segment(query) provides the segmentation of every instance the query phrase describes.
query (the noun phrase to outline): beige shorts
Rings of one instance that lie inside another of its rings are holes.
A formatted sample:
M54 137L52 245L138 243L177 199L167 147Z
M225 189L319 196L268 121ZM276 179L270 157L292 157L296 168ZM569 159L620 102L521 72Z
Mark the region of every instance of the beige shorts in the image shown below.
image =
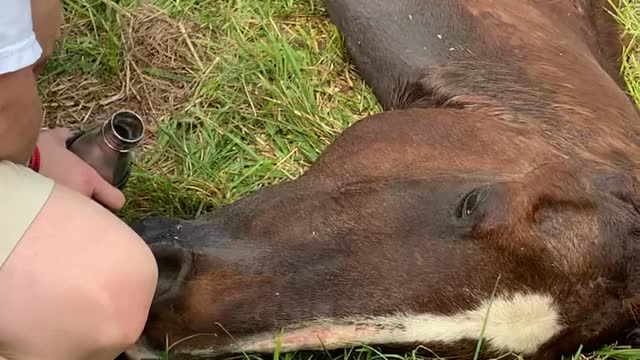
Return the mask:
M49 197L54 187L54 181L33 171L29 168L6 161L0 161L0 267L2 266L40 211Z

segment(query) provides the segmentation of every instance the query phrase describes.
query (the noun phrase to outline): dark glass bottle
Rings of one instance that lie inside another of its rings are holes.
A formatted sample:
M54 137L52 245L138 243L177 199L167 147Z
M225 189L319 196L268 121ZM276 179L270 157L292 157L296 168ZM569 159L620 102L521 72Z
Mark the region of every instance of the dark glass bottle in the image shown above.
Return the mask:
M77 134L67 140L67 148L89 164L107 181L120 189L124 188L128 180L130 172L130 163L134 152L141 142L144 136L145 127L141 117L131 111L123 110L114 113L110 119L103 124Z

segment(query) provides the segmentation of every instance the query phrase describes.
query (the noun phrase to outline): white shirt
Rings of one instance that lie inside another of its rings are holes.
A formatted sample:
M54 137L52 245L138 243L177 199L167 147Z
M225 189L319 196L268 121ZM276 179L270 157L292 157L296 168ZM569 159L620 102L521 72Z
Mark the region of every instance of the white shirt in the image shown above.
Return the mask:
M33 30L30 0L0 0L0 74L16 71L34 64L39 58L42 53L42 49L37 41Z

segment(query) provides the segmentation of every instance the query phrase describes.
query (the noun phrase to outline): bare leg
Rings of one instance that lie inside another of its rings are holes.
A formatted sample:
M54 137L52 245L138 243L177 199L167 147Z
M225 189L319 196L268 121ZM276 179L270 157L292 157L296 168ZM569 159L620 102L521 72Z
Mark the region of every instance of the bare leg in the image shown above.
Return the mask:
M115 216L96 203L57 184L44 206L0 270L0 355L12 360L48 359L52 360L113 359L136 341L144 326L157 280L157 267L150 251L144 242Z

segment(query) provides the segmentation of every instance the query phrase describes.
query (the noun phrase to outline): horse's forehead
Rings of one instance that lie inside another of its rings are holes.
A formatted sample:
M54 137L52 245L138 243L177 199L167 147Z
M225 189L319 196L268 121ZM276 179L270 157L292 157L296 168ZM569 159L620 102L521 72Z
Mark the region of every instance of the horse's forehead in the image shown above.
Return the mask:
M534 131L491 119L491 114L467 113L445 110L411 109L375 115L350 128L328 148L308 172L308 177L316 177L340 184L366 179L371 180L388 178L405 179L446 176L492 177L496 180L517 177L530 172L543 164L566 160L569 156L548 143Z

